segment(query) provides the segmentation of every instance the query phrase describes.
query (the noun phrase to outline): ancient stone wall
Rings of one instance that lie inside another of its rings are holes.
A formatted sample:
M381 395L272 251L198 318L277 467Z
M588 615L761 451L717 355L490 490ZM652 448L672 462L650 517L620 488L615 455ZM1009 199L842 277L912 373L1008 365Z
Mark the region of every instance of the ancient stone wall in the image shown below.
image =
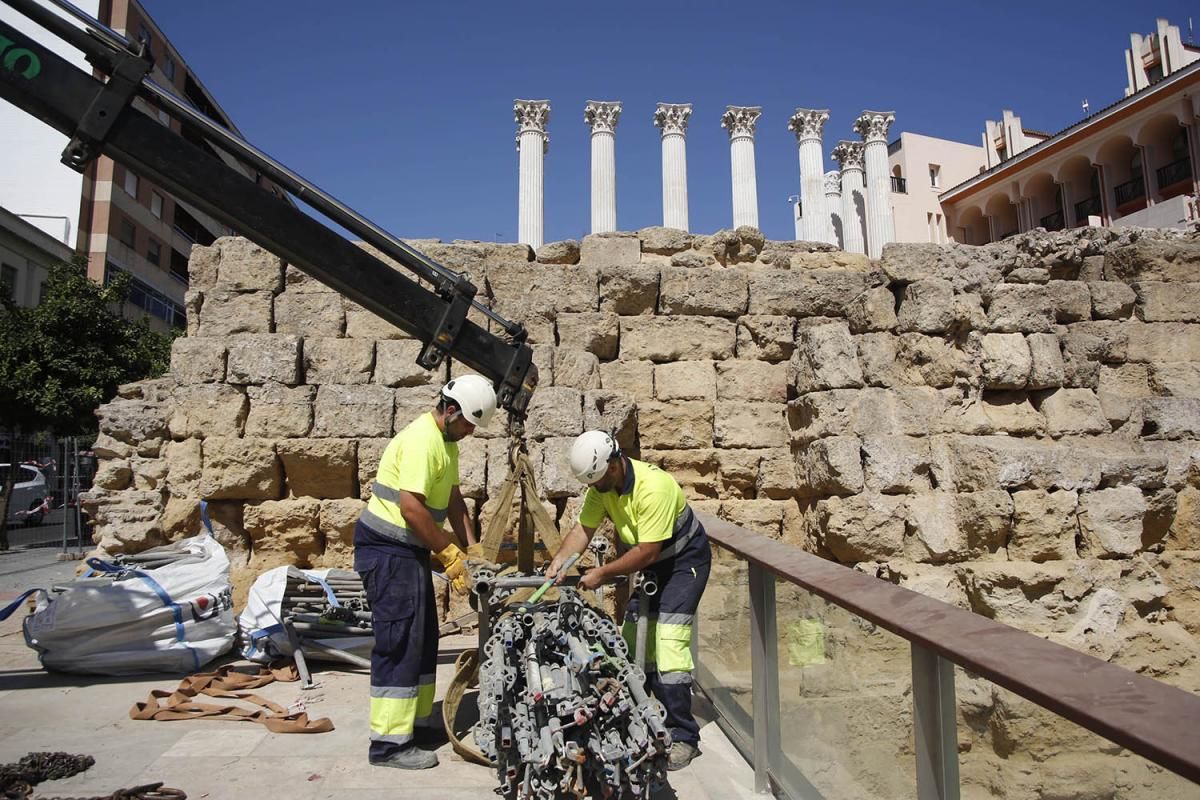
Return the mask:
M611 427L630 451L675 473L697 508L921 592L1197 692L1200 556L1200 237L1134 230L1021 235L988 247L891 245L878 263L809 243L769 242L751 228L700 237L660 228L529 247L469 242L414 242L431 257L469 274L495 309L528 325L542 377L526 426L546 503L566 526L581 490L564 464L571 437L589 427ZM219 536L240 563L240 583L273 564L349 565L350 534L388 437L431 405L443 375L415 366L418 342L241 238L192 251L188 336L176 342L170 377L130 386L101 410L100 471L88 504L105 550L136 550L198 531L197 501L206 498ZM997 767L1022 749L1012 742L1046 729L1035 709L962 677L963 753L981 753L979 780L996 782ZM484 523L505 473L507 443L499 425L462 445L462 489ZM744 591L733 581L711 582L708 636L735 635Z

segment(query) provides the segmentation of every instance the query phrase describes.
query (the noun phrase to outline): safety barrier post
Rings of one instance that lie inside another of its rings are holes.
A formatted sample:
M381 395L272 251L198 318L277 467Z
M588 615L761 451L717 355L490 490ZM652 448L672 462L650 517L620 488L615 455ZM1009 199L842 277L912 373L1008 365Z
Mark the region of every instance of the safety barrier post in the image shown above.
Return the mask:
M957 748L957 725L953 662L913 642L911 646L912 675L913 721L915 744L918 800L958 800L960 793Z
M751 625L751 655L753 722L753 763L755 775L755 792L761 794L772 792L770 776L771 766L778 762L780 727L778 714L779 704L778 647L775 595L775 576L753 562L748 563Z

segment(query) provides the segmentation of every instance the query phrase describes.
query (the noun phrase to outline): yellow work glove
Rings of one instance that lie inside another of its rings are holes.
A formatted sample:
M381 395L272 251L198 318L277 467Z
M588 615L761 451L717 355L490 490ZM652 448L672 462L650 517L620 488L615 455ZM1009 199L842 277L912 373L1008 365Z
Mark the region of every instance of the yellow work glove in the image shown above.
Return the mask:
M453 589L462 596L468 593L466 578L465 554L457 544L452 543L436 554L436 558L443 566L444 571Z

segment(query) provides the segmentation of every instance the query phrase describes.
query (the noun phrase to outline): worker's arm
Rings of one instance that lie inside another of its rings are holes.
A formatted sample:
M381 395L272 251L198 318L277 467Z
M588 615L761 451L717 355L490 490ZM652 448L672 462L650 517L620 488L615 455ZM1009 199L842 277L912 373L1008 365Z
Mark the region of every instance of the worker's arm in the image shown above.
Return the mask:
M562 566L571 556L581 554L595 533L595 528L587 527L577 523L564 539L562 543L554 555L546 574L555 579L556 584L560 582L563 576L559 574Z
M454 485L451 490L448 508L448 519L452 529L458 537L458 542L466 541L467 546L474 545L476 541L468 510L458 485Z
M425 504L425 499L423 495L403 490L399 490L400 500L399 505L408 529L418 537L432 552L437 553L445 549L448 545L453 543L451 536L436 523Z
M657 541L636 544L613 561L590 570L580 581L580 588L593 589L616 577L635 573L654 563L662 549L663 541Z

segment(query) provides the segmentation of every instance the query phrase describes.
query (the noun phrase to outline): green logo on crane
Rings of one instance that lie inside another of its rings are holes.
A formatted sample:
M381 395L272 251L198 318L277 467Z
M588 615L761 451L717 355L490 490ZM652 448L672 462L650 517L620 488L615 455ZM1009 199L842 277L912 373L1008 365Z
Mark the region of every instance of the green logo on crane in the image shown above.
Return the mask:
M27 48L13 47L14 41L0 35L0 55L4 69L18 74L27 79L34 79L41 72L41 64L37 54Z

